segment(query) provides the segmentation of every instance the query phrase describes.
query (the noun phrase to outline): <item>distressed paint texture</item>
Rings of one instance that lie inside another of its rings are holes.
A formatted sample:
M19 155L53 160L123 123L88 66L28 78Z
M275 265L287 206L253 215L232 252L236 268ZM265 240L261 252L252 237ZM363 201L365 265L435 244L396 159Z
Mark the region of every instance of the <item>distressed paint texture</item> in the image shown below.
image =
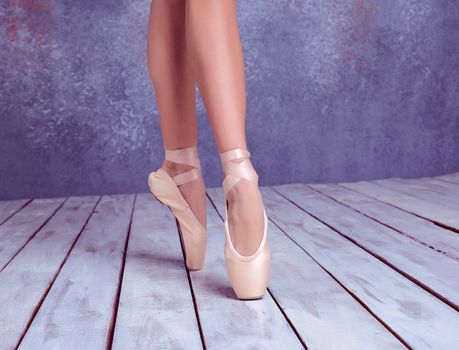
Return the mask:
M263 185L296 182L328 182L383 178L393 176L409 177L430 176L459 170L459 3L455 0L261 0L241 1L237 3L245 56L248 100L248 142ZM149 0L96 1L4 0L0 6L0 199L107 193L146 192L146 174L160 165L163 155L155 97L146 66L146 35ZM221 185L218 155L200 98L197 94L201 157L207 186Z

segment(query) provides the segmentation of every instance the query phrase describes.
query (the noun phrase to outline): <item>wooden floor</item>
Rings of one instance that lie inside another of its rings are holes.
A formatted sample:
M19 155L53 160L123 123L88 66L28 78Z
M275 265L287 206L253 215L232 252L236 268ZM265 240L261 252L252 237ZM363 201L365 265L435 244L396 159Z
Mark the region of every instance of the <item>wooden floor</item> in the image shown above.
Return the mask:
M261 188L269 219L269 235L272 257L269 291L262 300L240 301L236 299L226 274L223 253L224 236L222 218L223 196L220 188L208 190L208 220L209 238L205 270L186 272L175 221L169 210L153 200L151 194L96 196L8 201L0 202L0 349L220 349L422 349L459 349L459 172L434 178L410 179L395 178L375 181L333 184L295 184Z

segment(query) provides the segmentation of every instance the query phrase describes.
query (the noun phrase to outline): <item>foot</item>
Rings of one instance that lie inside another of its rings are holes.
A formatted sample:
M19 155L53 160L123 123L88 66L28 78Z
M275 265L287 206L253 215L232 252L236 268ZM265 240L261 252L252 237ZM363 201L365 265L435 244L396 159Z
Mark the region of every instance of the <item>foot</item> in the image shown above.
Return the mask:
M179 186L179 189L182 195L194 214L202 225L206 228L206 194L204 182L202 177L199 177L198 179L191 181ZM189 165L181 164L173 162L166 160L163 161L162 167L171 177L185 172L192 169L193 167Z
M264 208L261 195L257 186L252 182L242 179L230 190L227 196L228 204L228 222L229 230L232 242L236 250L242 255L248 256L254 254L260 245L263 237L264 229Z

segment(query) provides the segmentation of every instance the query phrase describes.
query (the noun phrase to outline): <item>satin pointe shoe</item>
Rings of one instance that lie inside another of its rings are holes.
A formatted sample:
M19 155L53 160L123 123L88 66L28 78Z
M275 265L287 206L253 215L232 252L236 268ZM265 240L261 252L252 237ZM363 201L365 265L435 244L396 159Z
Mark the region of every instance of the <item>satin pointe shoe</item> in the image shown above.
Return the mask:
M246 300L262 298L266 291L269 277L271 256L267 234L267 226L268 222L265 210L263 207L264 223L264 228L263 237L257 250L250 256L241 255L235 248L232 242L229 231L228 220L228 204L227 195L231 189L235 186L243 179L251 181L254 186L258 186L258 176L253 168L249 159L250 153L245 149L233 149L220 154L221 162L225 177L223 181L223 188L225 196L225 220L224 224L225 234L225 239L224 252L227 271L230 281L238 299ZM245 159L239 163L232 160Z
M191 147L171 150L165 149L165 159L180 164L192 165L192 169L172 177L162 167L155 171L150 173L148 177L148 185L153 196L161 203L169 207L178 222L179 232L182 245L184 251L186 267L190 270L198 270L203 269L207 242L207 229L203 226L195 215L179 190L179 186L197 179L202 176L198 154L196 146Z

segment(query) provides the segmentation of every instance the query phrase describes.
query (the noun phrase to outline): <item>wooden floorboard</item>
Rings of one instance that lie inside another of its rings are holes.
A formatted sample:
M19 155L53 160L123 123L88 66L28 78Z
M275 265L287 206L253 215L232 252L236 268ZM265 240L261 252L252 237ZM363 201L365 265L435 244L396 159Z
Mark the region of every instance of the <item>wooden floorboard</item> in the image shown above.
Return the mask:
M404 179L397 178L334 184L294 184L261 188L267 214L272 260L268 292L262 300L238 301L227 277L223 253L224 237L223 223L224 199L221 188L208 189L208 244L204 270L186 271L175 219L168 208L155 201L150 194L135 194L0 201L0 349L305 349L456 349L459 338L459 172L430 178Z
M459 184L459 172L455 172L457 173L448 174L435 177L437 179L443 180L444 181L456 184Z
M443 181L439 179L433 178L421 178L419 179L410 179L405 182L409 182L415 184L423 185L427 188L431 188L436 190L445 195L447 202L452 201L459 205L459 184Z

